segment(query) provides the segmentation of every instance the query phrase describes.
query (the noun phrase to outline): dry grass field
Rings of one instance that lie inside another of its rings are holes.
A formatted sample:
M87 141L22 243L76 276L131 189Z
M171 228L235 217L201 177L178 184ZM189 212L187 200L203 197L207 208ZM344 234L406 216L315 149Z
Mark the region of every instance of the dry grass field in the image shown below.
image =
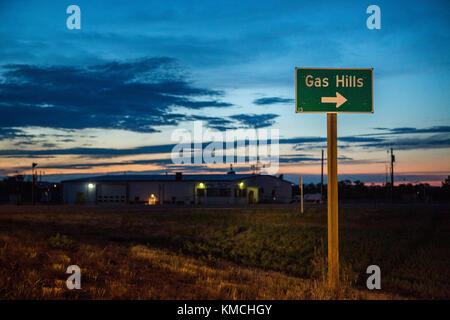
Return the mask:
M359 206L340 206L340 249L342 285L336 292L329 291L324 284L326 272L326 210L322 207L309 207L301 217L293 206L258 206L246 208L180 208L55 206L0 206L0 299L437 299L450 299L450 215L448 207L443 205L381 206ZM382 274L382 290L370 291L365 287L367 265L379 264ZM68 290L65 284L67 267L73 263L81 267L81 290Z

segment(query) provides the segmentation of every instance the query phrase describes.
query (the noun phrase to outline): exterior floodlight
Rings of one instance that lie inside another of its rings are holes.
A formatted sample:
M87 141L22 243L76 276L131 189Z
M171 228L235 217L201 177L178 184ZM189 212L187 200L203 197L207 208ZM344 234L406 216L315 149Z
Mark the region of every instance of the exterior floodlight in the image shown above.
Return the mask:
M244 187L244 182L240 182L238 185L240 189L243 189Z
M199 182L198 188L200 189L204 189L205 188L205 184L201 182L200 184Z
M90 183L89 182L88 187L89 189L93 189L95 187L94 184Z

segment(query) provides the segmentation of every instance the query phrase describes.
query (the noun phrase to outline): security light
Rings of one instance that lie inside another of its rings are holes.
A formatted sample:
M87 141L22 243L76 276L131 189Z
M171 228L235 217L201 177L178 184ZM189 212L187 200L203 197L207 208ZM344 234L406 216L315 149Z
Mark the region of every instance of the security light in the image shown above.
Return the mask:
M94 188L94 184L90 183L89 182L88 187L89 189L93 189Z

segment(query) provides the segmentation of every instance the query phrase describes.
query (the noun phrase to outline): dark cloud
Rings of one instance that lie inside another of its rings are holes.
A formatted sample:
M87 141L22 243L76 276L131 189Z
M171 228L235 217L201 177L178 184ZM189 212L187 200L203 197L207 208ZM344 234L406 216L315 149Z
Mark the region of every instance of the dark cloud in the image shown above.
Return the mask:
M364 134L353 136L339 137L338 142L344 142L345 144L339 143L337 148L346 149L350 148L379 149L383 149L391 147L401 150L438 149L450 147L450 126L436 126L432 127L419 129L406 127L402 128L377 128L375 129L387 131L386 133ZM280 139L280 143L287 144L294 144L293 150L300 151L321 148L326 148L326 144L327 139L324 137L298 137L287 139ZM405 137L401 138L397 135L408 134L412 137ZM325 144L317 144L321 142ZM429 134L436 133L432 135Z
M42 146L44 148L54 148L58 146L54 143L43 143Z
M280 143L287 144L294 144L309 143L326 142L328 138L324 137L295 137L293 138L284 138L279 140Z
M43 149L28 150L24 149L8 149L0 150L0 156L31 156L77 155L82 156L87 156L92 158L113 157L132 155L166 153L170 153L177 144L172 144L154 145L120 149L106 148L85 148L81 147L73 148ZM450 146L450 135L445 134L435 135L430 137L422 138L388 139L354 136L340 137L338 141L348 142L352 142L351 147L374 148L376 149L394 146L399 149L445 148ZM279 139L279 145L292 144L294 150L310 150L318 148L326 148L327 137L316 137L305 137L283 138ZM196 117L197 120L209 120L214 125L214 119L218 120L217 125L220 125L221 118L200 117ZM347 149L348 147L338 143L338 147ZM210 142L205 142L202 147L205 148Z
M262 98L256 99L252 102L257 105L264 105L281 104L292 103L296 100L292 99L277 97L264 97L266 98Z
M208 128L215 129L220 131L241 129L256 128L262 128L271 126L275 123L274 119L278 117L278 115L272 114L239 114L230 116L220 117L199 116L195 115L187 116L185 120L200 121L205 121Z
M173 164L172 159L155 159L141 160L119 161L106 161L91 163L86 162L82 163L61 164L43 165L38 166L41 169L71 169L86 170L101 167L136 165L144 165L155 164L165 166L166 170L172 170L190 168L190 170L195 170L195 168L200 167L205 170L207 164L194 164L194 159L192 156L191 161L192 164L181 165ZM291 163L314 162L322 161L320 157L313 157L309 155L300 155L282 155L278 158L280 163ZM249 167L249 157L245 155L244 162L240 165ZM354 159L344 156L340 156L339 161L350 161ZM28 169L28 167L16 167L15 170L21 170ZM229 170L228 168L221 168L220 170L225 172ZM234 167L239 169L239 163L235 163ZM223 158L223 162L225 163L225 158Z
M213 129L221 131L237 129L238 127L235 121L231 120L226 117L214 117L204 116L192 115L188 117L187 116L186 120L197 121L203 121L205 122L207 127Z
M286 156L280 155L279 162L282 163L293 163L310 162L314 162L321 161L321 158L319 157L313 157L304 155L296 156Z
M326 143L324 144L297 144L292 147L293 150L298 151L306 151L317 150L321 150L321 149L326 151L327 147ZM351 148L352 146L353 145L348 145L338 144L338 146L337 146L339 150L343 150L345 149L347 150Z
M145 146L133 148L116 149L110 148L71 148L49 149L28 150L18 149L0 150L0 156L11 155L26 155L30 156L37 155L72 155L89 156L94 158L99 157L107 157L131 155L145 154L164 153L171 152L175 144L167 144L165 145Z
M99 159L99 163L76 163L46 166L43 161L41 168L68 169L88 169L96 167L121 165L154 164L166 167L166 170L175 170L171 159L116 161L105 161L101 159L136 155L170 153L177 144L165 144L121 149L99 148L62 148L29 150L18 148L7 150L0 150L0 156L11 158L53 158L59 155L72 155L85 158ZM428 130L424 129L424 137L405 137L399 140L397 135L390 137L372 137L350 136L338 138L343 142L347 142L346 147L341 142L338 146L347 149L349 145L353 148L362 148L368 150L378 150L393 147L398 150L450 148L450 134L445 133L429 135ZM293 145L292 150L309 152L318 148L326 148L326 137L295 137L279 139L280 145ZM280 163L300 163L307 164L319 162L321 157L307 154L280 155ZM224 123L221 118L197 116L194 119L206 121L212 126ZM374 163L376 160L357 160L341 155L338 161L344 161L348 163ZM24 135L24 132L1 128L0 133L5 137L18 134ZM194 145L186 144L186 148L193 150ZM206 142L202 146L203 150L210 142ZM232 121L224 122L231 125ZM249 161L247 156L245 161ZM188 167L193 165L184 165Z
M230 116L230 118L237 121L245 128L262 128L271 126L276 122L273 120L280 116L276 114L238 114L236 115Z
M378 135L389 134L400 134L431 133L450 133L450 126L432 126L434 127L424 128L403 127L393 128L375 128L376 130L385 131L387 132L385 133L378 133Z
M292 163L313 162L319 162L321 161L321 157L314 157L310 155L290 155L288 156L280 155L279 163ZM341 161L349 162L358 161L351 158L343 155L338 157L338 160ZM326 155L325 157L325 163L326 161Z
M159 165L160 169L153 170L147 172L152 174L167 172L174 172L178 171L189 172L197 172L203 170L214 172L228 172L230 168L224 167L212 167L207 164L193 164L193 157L191 160L191 164L173 164L171 159L156 159L142 160L120 161L105 161L90 163L55 164L51 165L39 165L39 169L67 169L88 170L101 167L106 169L112 166L120 166L126 169L126 165L145 165L154 164ZM314 157L310 155L299 154L297 155L281 155L279 158L279 164L301 164L306 165L322 161L320 157ZM244 162L238 163L233 163L233 169L236 171L248 171L250 167L249 160L249 156L244 156ZM352 163L374 163L374 160L355 160L346 156L339 156L338 160L341 162ZM12 170L4 173L10 173L16 170L21 171L28 169L30 167L16 167ZM144 173L147 171L137 172L140 173ZM67 179L67 177L63 177L62 178ZM130 173L130 171L125 172Z
M391 139L373 143L369 143L358 145L361 147L369 149L382 149L392 147L399 150L408 150L427 149L431 149L450 148L450 134L437 134L429 137L422 138L420 137L411 138L395 139Z
M137 160L117 162L107 162L85 163L62 164L50 165L40 165L39 168L44 169L52 168L53 169L90 169L98 167L116 166L118 165L122 166L131 165L139 165L156 164L163 165L168 164L172 164L171 159L151 159L147 160Z
M280 143L292 143L294 144L311 143L326 142L328 138L324 137L294 137L296 138L280 139ZM347 136L345 137L338 137L339 142L340 141L347 142L376 142L383 141L383 139L381 138L364 137L356 136Z
M339 137L338 139L339 141L348 142L353 142L351 143L358 142L380 142L385 140L382 138L369 137L353 136L348 136L346 137Z
M6 139L12 139L16 137L27 137L27 135L23 133L23 131L19 129L10 128L6 128L0 127L0 141Z
M112 62L84 68L69 66L41 66L18 64L3 66L2 80L0 90L0 127L6 128L34 126L69 129L99 128L108 129L122 129L140 132L156 132L155 126L174 125L184 119L184 115L169 113L178 106L194 110L210 107L228 107L232 105L216 99L223 95L221 91L195 87L187 80L182 70L178 68L174 60L166 57L146 58L129 62Z
M285 138L279 139L279 143L282 144L293 144L292 149L292 150L299 151L307 151L321 147L326 149L326 145L322 144L327 141L327 138L323 137L295 137L293 138Z

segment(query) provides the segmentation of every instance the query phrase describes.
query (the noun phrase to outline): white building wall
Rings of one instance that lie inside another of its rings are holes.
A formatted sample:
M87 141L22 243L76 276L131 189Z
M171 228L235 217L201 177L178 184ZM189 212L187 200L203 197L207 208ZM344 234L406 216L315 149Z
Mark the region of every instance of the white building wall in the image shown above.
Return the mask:
M89 182L68 182L63 183L63 196L64 202L71 204L77 203L77 198L79 193L83 193L87 204L113 204L126 203L128 198L129 203L147 203L152 194L157 198L157 203L177 203L181 202L185 204L197 203L212 204L223 204L227 205L242 204L248 203L248 188L245 197L235 197L235 191L240 189L238 185L240 182L244 182L244 189L251 187L257 188L257 199L261 202L272 202L289 203L292 199L292 187L291 183L271 176L257 175L245 179L232 181L204 181L206 188L230 189L230 196L206 196L198 198L196 190L200 181L185 181L181 180L161 181L132 181L102 182L90 182L95 187L89 188ZM105 196L108 201L105 201Z
M63 202L70 204L76 204L78 200L84 198L84 203L89 204L94 204L96 196L96 184L91 190L89 187L89 183L85 182L70 182L63 184ZM80 195L84 195L81 198Z
M147 181L149 182L143 181L132 181L128 183L129 189L129 201L132 203L137 202L148 202L149 199L152 193L160 200L160 189L162 182Z
M192 181L184 181L170 181L165 183L164 190L164 201L167 203L171 203L184 202L184 204L189 204L194 201L194 197L195 187L196 183Z
M244 180L246 185L258 187L259 189L258 197L260 202L270 201L274 201L283 203L287 203L291 202L292 198L292 186L290 182L283 180L270 176L254 176Z
M188 205L194 198L194 193L195 183L187 181L131 181L129 184L129 198L130 202L134 202L138 201L147 203L152 194L156 197L159 203L171 203L181 201Z

